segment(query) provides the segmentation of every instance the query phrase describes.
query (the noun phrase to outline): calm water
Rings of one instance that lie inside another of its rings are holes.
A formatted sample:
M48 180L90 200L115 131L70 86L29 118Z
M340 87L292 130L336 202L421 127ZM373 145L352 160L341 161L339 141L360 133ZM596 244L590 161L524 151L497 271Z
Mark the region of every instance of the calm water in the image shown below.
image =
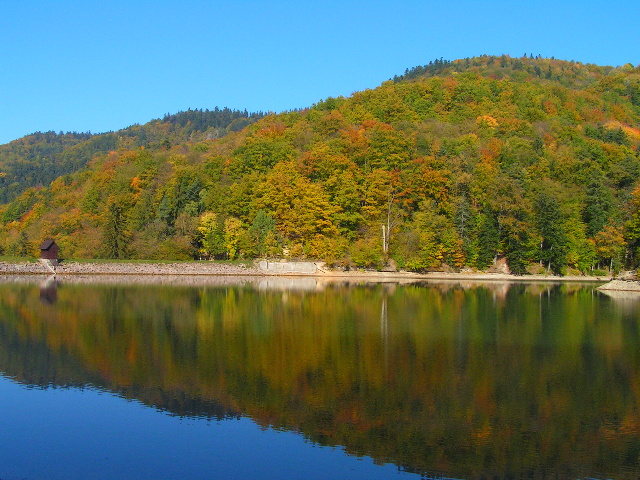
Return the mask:
M498 478L637 478L640 474L640 300L607 297L585 284L484 284L356 285L318 284L313 280L287 281L207 280L189 285L174 285L171 279L120 283L107 279L87 283L11 277L0 281L0 480L267 478L279 479Z

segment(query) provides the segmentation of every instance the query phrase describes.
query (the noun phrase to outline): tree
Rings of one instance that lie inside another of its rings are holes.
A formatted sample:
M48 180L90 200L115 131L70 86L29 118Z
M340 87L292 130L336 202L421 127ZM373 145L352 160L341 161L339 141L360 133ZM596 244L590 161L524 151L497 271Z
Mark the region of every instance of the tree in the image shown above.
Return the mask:
M212 212L205 212L200 216L199 223L197 227L198 235L198 242L200 246L199 252L203 257L210 258L222 258L227 252L224 239L224 223L220 221L219 216Z
M536 213L536 221L539 233L542 239L540 246L540 260L547 264L547 269L552 271L556 274L560 273L562 268L566 265L567 237L563 229L564 218L559 202L553 195L547 192L543 192L538 195L535 205Z
M400 224L404 213L400 208L397 196L398 192L395 184L398 177L391 172L381 169L375 169L366 176L365 183L363 205L361 209L370 227L378 229L381 233L381 240L383 255L387 258L391 242L392 236L397 228Z
M594 239L595 243L595 250L600 260L609 262L608 266L610 270L614 270L614 266L619 266L626 246L626 243L624 239L622 228L607 225L604 229L597 234Z
M124 207L118 199L110 198L107 205L103 230L103 243L104 253L107 258L120 259L127 258L128 254L128 247L130 235L126 227L126 216Z
M336 208L332 218L334 223L342 236L352 239L356 237L359 228L362 224L364 219L360 211L362 198L362 189L353 170L346 171L336 171L323 184L325 190L329 196L329 200Z
M27 256L31 254L33 248L32 244L29 240L27 234L23 229L19 234L16 242L13 249L15 253L20 256Z
M583 215L584 221L587 226L586 235L591 238L601 231L609 219L612 206L612 196L608 189L603 186L601 182L597 181L593 181L587 188L586 193L587 197Z
M638 185L632 193L629 205L630 218L628 220L625 225L625 236L629 245L632 257L634 257L635 261L640 258L640 185Z
M234 166L235 170L241 173L253 171L267 171L279 162L284 162L289 161L294 158L294 151L291 145L283 139L276 136L261 135L253 137L248 137L245 141L243 145L236 149L235 153L237 160Z
M482 213L477 216L476 223L476 250L477 254L476 261L476 266L480 269L485 269L492 265L495 260L499 247L500 239L497 222L490 216Z
M533 256L533 253L536 249L539 239L532 230L530 224L526 222L509 216L504 223L504 252L510 271L517 275L525 274Z
M276 222L278 231L287 239L305 242L309 241L319 234L327 236L337 235L337 229L333 223L332 218L338 208L331 204L326 193L320 185L311 182L296 171L294 165L288 162L276 165L259 187L258 198L256 206L272 215Z
M170 228L174 227L175 221L182 211L186 211L193 216L197 216L201 210L201 202L200 193L203 188L203 184L201 179L195 171L181 171L169 181L161 200L158 209L158 218L166 223Z
M410 227L401 234L397 245L393 250L399 254L402 265L412 270L423 270L437 268L444 264L451 266L460 267L464 265L464 254L462 248L462 242L455 227L453 220L439 213L433 202L426 201L421 206L419 211L415 215Z
M266 255L268 247L272 247L273 239L273 234L275 234L276 227L276 223L272 215L268 214L263 210L259 210L252 224L249 229L249 233L256 252L259 256ZM271 245L267 245L267 236L270 244ZM272 236L268 236L271 232Z
M248 240L247 232L239 219L232 217L225 219L224 226L224 244L230 260L234 260L239 256L243 256L245 252L243 251L247 248Z

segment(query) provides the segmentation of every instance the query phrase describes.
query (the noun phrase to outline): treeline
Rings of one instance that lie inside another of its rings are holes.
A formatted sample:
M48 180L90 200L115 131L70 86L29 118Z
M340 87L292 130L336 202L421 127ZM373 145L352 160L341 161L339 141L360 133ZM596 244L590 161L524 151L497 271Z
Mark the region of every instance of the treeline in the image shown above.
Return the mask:
M417 78L420 77L428 77L438 75L444 73L448 67L452 65L451 61L440 58L434 61L430 61L428 65L417 66L410 69L406 69L403 75L393 77L393 82L399 82Z
M572 61L568 62L529 54L525 53L522 57L516 58L508 55L496 56L482 55L482 56L452 61L441 58L429 62L429 64L406 69L403 75L393 77L393 82L400 82L435 76L453 75L467 71L475 71L499 79L508 78L517 81L524 80L524 76L530 76L534 79L543 80L552 80L570 88L584 88L601 80L603 75L607 75L615 69L610 66L600 66ZM640 99L637 88L630 87L627 92L633 103L637 106ZM630 63L627 67L634 68Z
M42 133L37 132L5 145L0 145L0 203L6 203L12 200L30 186L41 185L46 185L59 176L78 169L87 159L100 152L104 153L96 143L92 141L95 137L88 133L56 133L51 131Z
M192 110L165 115L162 120L154 120L143 125L134 125L118 131L99 134L68 132L37 132L4 145L0 145L0 203L8 203L30 187L47 186L56 178L75 172L83 168L97 155L102 155L120 148L133 148L142 147L154 149L167 148L179 143L222 137L231 131L238 131L265 115L263 112L254 113L217 107L213 110Z
M48 188L30 189L0 209L0 218L4 223L0 246L8 253L28 253L44 236L54 236L68 257L148 258L155 259L286 257L321 259L336 267L401 268L417 271L470 268L485 270L505 260L512 272L581 272L638 267L640 242L640 108L635 102L640 88L640 71L630 66L614 68L537 58L480 57L438 64L443 73L393 82L343 98L328 98L309 109L267 116L237 132L230 132L222 138L203 136L179 143L170 140L156 148L122 147L96 158L85 171L56 179ZM191 110L175 127L187 128L207 113ZM536 71L551 71L550 78L539 78ZM165 135L170 135L171 122L164 122Z
M234 110L227 108L220 109L216 106L214 110L205 110L199 109L183 111L176 114L167 114L163 117L162 121L179 128L184 129L184 133L189 135L194 132L204 132L211 128L221 130L225 133L232 131L239 131L253 122L265 116L265 112L256 112L250 113L245 109L244 111Z

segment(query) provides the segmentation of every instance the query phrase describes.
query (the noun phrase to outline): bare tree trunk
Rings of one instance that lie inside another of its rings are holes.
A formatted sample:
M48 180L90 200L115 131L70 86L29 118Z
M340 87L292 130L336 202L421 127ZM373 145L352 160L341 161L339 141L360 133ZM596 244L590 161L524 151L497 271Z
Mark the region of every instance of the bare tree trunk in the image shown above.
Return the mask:
M386 232L386 228L384 224L381 225L382 229L382 243L383 253L386 255L388 247L388 241Z
M394 199L394 195L390 191L388 195L387 205L386 220L386 225L384 224L382 225L383 235L383 252L385 256L388 254L391 234L392 229L395 225L397 219L392 219L392 207Z

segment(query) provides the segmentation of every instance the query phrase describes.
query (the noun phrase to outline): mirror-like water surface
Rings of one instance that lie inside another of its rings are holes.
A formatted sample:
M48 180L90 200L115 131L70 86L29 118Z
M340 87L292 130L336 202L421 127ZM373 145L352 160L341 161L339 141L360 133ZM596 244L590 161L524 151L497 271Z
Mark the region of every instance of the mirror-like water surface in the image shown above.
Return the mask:
M313 280L208 280L178 286L166 279L149 285L143 280L121 283L103 279L49 281L14 277L0 283L0 479L168 478L373 478L418 477L455 478L637 478L640 473L640 300L604 296L585 284L481 284L356 285L320 284Z

